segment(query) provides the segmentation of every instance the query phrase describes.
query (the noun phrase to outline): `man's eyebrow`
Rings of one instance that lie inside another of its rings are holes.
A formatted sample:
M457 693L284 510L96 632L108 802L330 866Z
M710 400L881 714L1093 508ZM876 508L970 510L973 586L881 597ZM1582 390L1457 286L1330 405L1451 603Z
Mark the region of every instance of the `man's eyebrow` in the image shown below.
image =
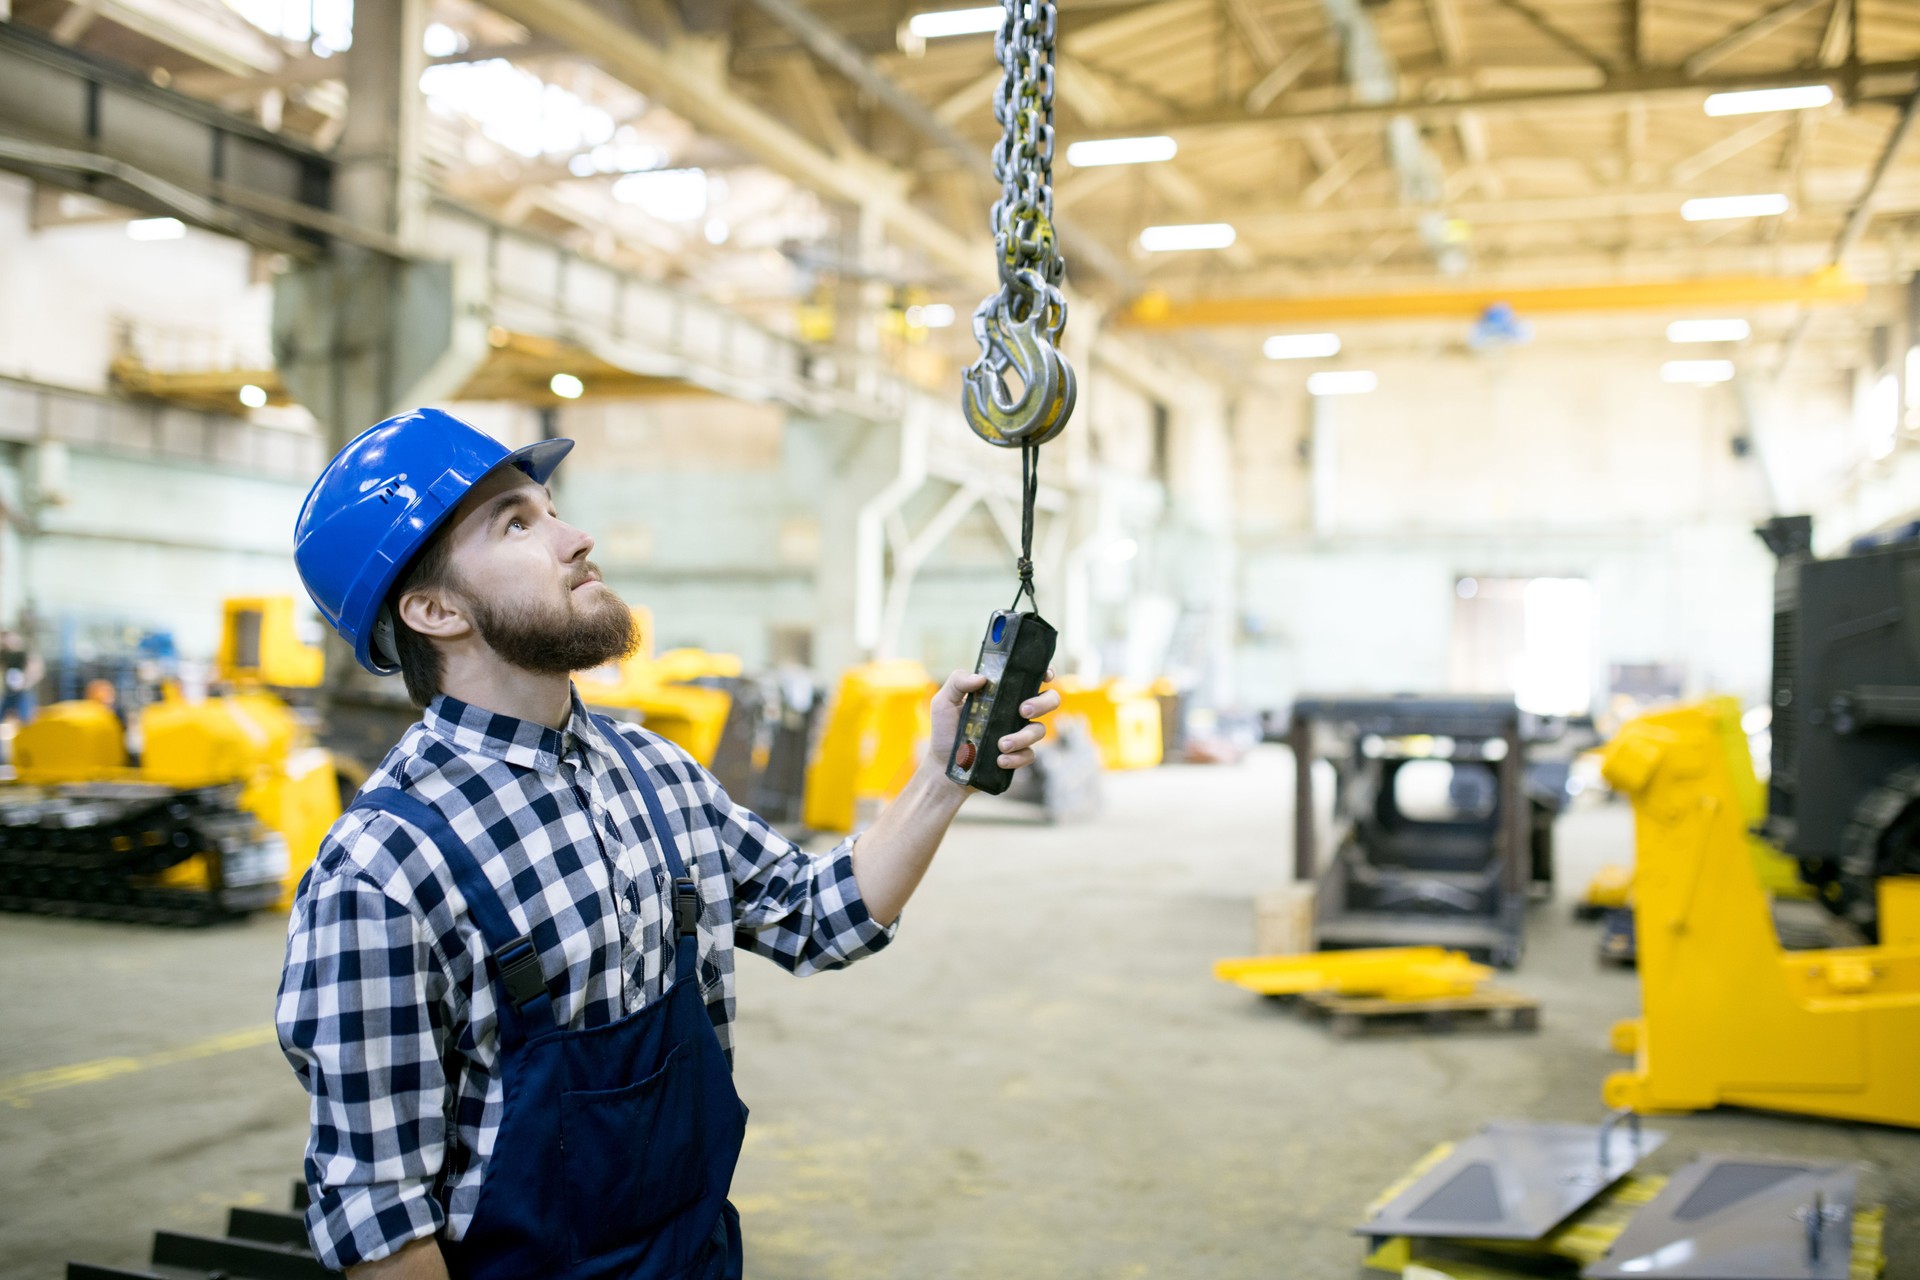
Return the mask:
M530 494L523 488L515 488L499 495L489 501L483 509L484 518L483 523L489 526L512 508L529 506L533 503Z

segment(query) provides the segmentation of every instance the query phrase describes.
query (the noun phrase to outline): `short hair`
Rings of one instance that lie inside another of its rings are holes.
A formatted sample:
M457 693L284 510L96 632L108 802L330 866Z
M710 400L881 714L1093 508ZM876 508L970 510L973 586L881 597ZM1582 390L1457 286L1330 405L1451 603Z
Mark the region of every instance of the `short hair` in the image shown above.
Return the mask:
M415 631L404 622L398 605L403 596L412 591L439 589L451 585L452 522L448 521L434 532L402 573L387 603L393 619L394 647L409 698L417 707L424 708L438 695L444 674L443 656L431 639Z

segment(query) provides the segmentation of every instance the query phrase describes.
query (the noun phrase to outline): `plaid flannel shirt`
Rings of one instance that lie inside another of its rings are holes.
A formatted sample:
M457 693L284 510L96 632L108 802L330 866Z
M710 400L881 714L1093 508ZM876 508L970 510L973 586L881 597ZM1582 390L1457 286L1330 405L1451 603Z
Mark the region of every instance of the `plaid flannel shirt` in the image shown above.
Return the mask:
M335 822L293 907L276 1015L280 1042L312 1101L305 1173L312 1200L306 1226L320 1260L336 1269L383 1257L415 1238L439 1232L460 1240L472 1219L502 1115L496 995L485 970L487 948L438 849L418 829L390 815L361 810ZM499 890L513 924L535 940L560 1026L577 1029L608 1023L659 998L672 979L671 884L630 775L576 695L565 732L438 697L376 770L365 787L400 787L438 809ZM886 945L894 931L871 920L854 878L850 839L824 857L812 857L728 797L714 778L674 744L634 726L621 725L659 794L702 897L698 967L703 997L728 1060L735 1003L734 948L756 950L797 974L837 968Z

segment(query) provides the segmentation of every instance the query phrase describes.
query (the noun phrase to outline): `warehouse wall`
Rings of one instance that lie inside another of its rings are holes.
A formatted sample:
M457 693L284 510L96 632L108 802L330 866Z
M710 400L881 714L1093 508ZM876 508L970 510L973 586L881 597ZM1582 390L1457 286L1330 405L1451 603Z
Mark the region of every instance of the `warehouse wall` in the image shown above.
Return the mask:
M117 322L127 320L184 351L198 346L208 366L244 355L252 367L269 364L270 285L254 278L254 251L236 240L189 228L181 240L133 242L122 219L34 228L32 184L12 175L0 175L0 352L0 375L89 390L106 390Z
M1610 663L1666 662L1682 666L1691 687L1759 696L1767 679L1772 561L1749 529L1773 509L1758 453L1736 456L1734 441L1750 432L1731 388L1669 386L1658 381L1659 349L1643 352L1519 352L1495 360L1468 355L1373 361L1381 387L1370 395L1311 401L1296 382L1280 381L1246 395L1236 409L1236 452L1243 549L1240 663L1246 701L1276 707L1301 690L1424 690L1446 688L1455 580L1463 576L1579 576L1595 587L1594 689L1604 692ZM1811 376L1780 406L1768 438L1788 511L1814 505L1843 468L1835 442L1851 428L1844 378Z
M319 442L310 433L0 379L0 498L14 516L0 545L0 616L12 621L30 601L48 644L63 635L82 658L116 647L127 630L170 632L184 656L210 658L217 638L222 597L239 594L299 593L289 540L300 503L321 461Z

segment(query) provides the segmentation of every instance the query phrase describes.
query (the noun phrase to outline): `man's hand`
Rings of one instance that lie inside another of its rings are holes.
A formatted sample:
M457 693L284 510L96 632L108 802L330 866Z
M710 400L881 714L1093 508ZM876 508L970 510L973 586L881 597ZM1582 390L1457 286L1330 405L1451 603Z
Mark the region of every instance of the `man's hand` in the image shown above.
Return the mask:
M348 1280L446 1280L449 1274L436 1237L424 1237L413 1240L385 1258L348 1268Z
M852 854L855 876L871 917L885 927L892 924L919 883L953 817L973 790L950 781L945 772L966 695L983 687L986 679L976 673L956 670L933 698L931 738L926 755L903 791L856 842ZM1045 736L1045 725L1033 724L1001 740L999 758L1002 768L1016 769L1034 762L1034 746ZM1023 703L1020 713L1029 719L1049 713L1060 706L1059 694L1048 690Z
M959 728L960 715L967 695L983 688L987 678L976 672L955 670L932 700L931 735L926 763L944 777L950 753ZM999 767L1017 769L1034 763L1034 747L1046 736L1046 726L1036 723L1005 737L997 744ZM1020 714L1030 720L1046 715L1059 708L1061 699L1057 691L1044 690L1021 705ZM1049 670L1045 679L1050 683L1055 675Z

